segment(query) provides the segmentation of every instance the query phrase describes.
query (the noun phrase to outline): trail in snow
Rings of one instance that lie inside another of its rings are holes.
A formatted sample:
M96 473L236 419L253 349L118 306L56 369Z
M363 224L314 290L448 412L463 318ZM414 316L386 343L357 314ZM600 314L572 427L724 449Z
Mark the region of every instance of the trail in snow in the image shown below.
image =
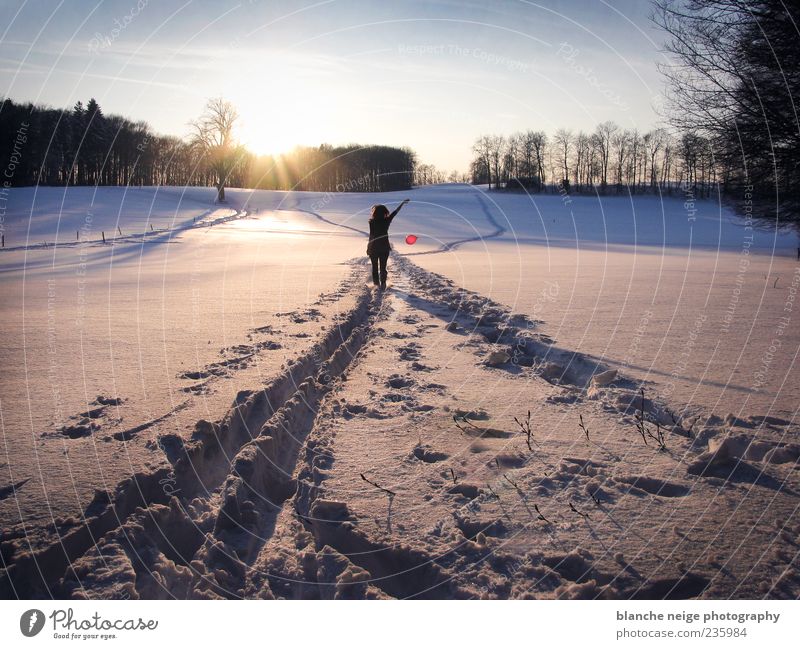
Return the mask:
M784 443L737 438L740 447L698 452L723 431L709 419L699 431L695 422L675 421L653 395L641 396L635 384L591 358L553 347L530 320L398 257L396 288L381 294L350 281L355 304L265 386L241 391L227 414L219 421L199 420L189 436L174 431L154 440L168 462L121 482L112 493L99 492L84 514L85 523L66 531L54 545L29 553L20 544L5 548L0 593L24 597L421 597L466 598L487 596L690 597L711 588L712 575L699 569L674 572L655 554L629 570L612 569L618 553L586 550L581 515L600 516L595 534L608 535L617 517L629 526L637 513L620 504L646 496L662 501L687 499L723 474L769 489L781 484L763 468L755 475L742 468L744 460L777 466L798 461L800 449ZM498 418L480 408L457 414L457 390L501 391L511 400L531 389L538 453L526 452L523 433L504 424L482 424L483 417ZM683 464L645 444L644 467L641 455L630 457L630 441L596 433L620 417L633 429L639 411L651 432L658 426L669 436L668 448L696 458L679 478L671 476ZM559 436L565 417L574 418L579 406L596 439L579 455ZM362 473L391 492L386 525L374 527L387 496L357 478ZM542 532L562 551L534 556L518 547L535 547ZM366 456L378 424L391 455ZM645 545L631 531L613 541L631 557L631 544ZM502 355L488 367L474 359L487 359L493 351ZM507 591L502 580L514 576L517 591ZM435 515L408 516L422 505ZM464 367L449 377L446 362ZM463 375L463 371L480 372L481 381ZM430 342L431 327L445 331ZM430 372L443 382L420 380ZM754 430L756 419L738 424ZM498 382L493 390L483 385L488 379ZM401 519L409 529L393 531ZM444 406L457 415L455 427ZM385 356L398 352L400 364ZM658 459L657 477L649 457ZM550 442L545 421L554 427ZM624 458L625 472L615 467Z
M59 248L82 248L88 246L111 245L136 243L141 244L150 244L168 242L184 231L197 228L210 227L247 217L248 211L241 209L213 208L207 210L191 222L183 223L173 227L144 229L141 233L124 234L117 230L110 230L105 238L96 236L92 239L78 238L74 241L44 241L22 245L5 247L0 250L9 252ZM212 218L207 218L221 211L226 213Z
M498 222L492 213L490 208L482 194L481 190L476 188L474 195L487 221L494 229L486 234L477 234L473 236L458 239L441 244L437 249L417 252L397 253L405 256L428 255L451 251L463 244L493 239L502 236L508 230ZM297 200L297 206L284 209L290 209L309 214L327 224L368 236L368 232L359 228L331 220L312 210L299 207L301 200Z
M498 222L492 214L490 208L487 204L479 189L475 195L486 219L495 229L487 234L464 238L442 244L438 249L427 251L404 253L404 256L427 255L451 251L463 244L484 241L499 237L506 233L507 229Z

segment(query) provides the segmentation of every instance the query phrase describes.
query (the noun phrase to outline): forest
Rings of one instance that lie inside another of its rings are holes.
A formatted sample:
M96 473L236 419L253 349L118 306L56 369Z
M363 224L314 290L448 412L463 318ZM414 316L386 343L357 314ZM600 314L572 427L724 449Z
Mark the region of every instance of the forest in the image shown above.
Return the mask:
M473 182L486 183L496 188L522 189L536 191L640 193L648 191L670 192L677 186L692 187L698 198L709 196L718 178L708 142L701 137L688 133L678 137L662 127L642 134L636 129L624 129L611 120L599 124L592 133L559 129L550 135L543 131L528 130L510 135L483 135L476 140L472 148L474 156L471 168Z
M222 180L224 185L248 188L321 191L389 191L410 188L415 181L416 154L408 148L368 145L301 147L281 156L257 156L236 143L221 141L215 148L203 139L209 133L208 122L221 115L235 122L235 109L224 102L211 100L211 118L193 123L196 132L185 139L154 133L147 123L104 113L95 99L76 103L72 109L60 110L7 99L0 104L0 164L5 171L3 180L6 187L38 185L125 185L218 186Z
M620 193L682 193L691 198L718 196L735 207L782 223L800 222L800 123L796 114L800 98L800 50L797 46L797 25L783 0L656 0L652 19L663 31L670 62L660 67L667 86L662 126L643 132L605 120L590 132L561 128L550 134L540 130L528 130L508 135L483 135L475 139L470 174L473 181L501 188L537 191Z

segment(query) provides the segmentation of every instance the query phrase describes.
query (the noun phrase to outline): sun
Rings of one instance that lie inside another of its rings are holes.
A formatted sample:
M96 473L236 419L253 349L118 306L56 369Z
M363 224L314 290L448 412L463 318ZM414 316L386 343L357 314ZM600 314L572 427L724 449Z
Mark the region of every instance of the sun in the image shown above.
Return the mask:
M297 82L289 82L264 90L253 90L241 91L231 98L240 115L237 133L240 142L252 152L259 155L277 155L289 152L298 146L317 146L323 143L334 143L338 141L339 125L337 115L331 104L310 100L308 90Z
M305 144L299 136L302 132L300 123L284 115L267 115L265 111L260 113L240 109L240 124L238 130L238 137L240 141L248 150L257 155L277 155L288 153L298 145Z
M359 124L351 109L353 99L343 91L339 84L331 81L330 71L325 67L329 63L294 53L286 65L265 67L263 60L286 60L277 56L243 52L228 61L228 72L219 88L220 93L235 105L239 113L237 137L252 153L260 155L276 155L289 152L298 146L317 146L324 143L340 144L352 138L347 136L363 130L363 123Z

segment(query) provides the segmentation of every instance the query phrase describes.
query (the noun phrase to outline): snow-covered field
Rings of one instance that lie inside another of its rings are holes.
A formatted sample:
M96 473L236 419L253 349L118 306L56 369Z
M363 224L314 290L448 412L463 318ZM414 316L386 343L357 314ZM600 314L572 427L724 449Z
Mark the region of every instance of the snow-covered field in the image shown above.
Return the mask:
M0 593L5 597L350 597L541 598L798 597L797 551L800 541L797 407L800 401L797 234L742 220L715 203L647 196L571 197L498 193L463 185L444 185L379 195L230 190L228 206L213 206L213 190L194 188L13 189L3 224L7 248L0 253L2 296L0 499ZM393 224L389 290L382 294L367 286L365 224L373 202L395 204L407 196L412 200Z

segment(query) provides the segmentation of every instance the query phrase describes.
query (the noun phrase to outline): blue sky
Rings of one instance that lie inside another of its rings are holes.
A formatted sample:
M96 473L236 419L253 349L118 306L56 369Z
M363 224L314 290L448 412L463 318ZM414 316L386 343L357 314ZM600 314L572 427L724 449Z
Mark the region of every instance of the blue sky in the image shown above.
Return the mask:
M591 130L596 123L608 119L645 130L658 123L657 108L663 83L656 68L663 36L649 23L650 2L616 1L363 2L342 0L310 1L113 0L109 1L0 0L0 95L62 108L94 96L106 112L148 121L158 132L185 136L188 121L198 115L209 97L222 95L238 105L241 115L240 139L261 153L285 151L295 144L360 142L411 146L423 160L446 170L468 168L473 140L482 133L509 133L530 128L551 132L560 127Z

